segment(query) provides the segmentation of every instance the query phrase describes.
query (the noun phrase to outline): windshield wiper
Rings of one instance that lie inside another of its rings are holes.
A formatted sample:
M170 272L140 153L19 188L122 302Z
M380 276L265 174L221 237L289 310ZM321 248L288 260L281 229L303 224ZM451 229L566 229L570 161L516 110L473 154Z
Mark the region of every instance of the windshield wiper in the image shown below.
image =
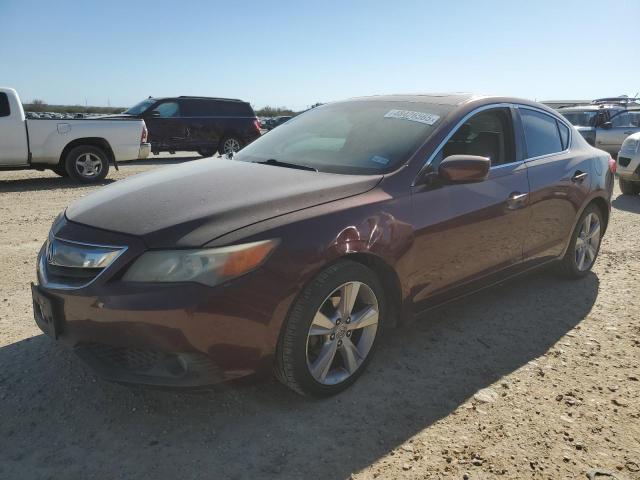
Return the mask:
M274 159L269 159L264 161L254 162L252 163L256 163L270 165L303 170L313 171L317 172L318 170L315 168L310 166L284 162Z

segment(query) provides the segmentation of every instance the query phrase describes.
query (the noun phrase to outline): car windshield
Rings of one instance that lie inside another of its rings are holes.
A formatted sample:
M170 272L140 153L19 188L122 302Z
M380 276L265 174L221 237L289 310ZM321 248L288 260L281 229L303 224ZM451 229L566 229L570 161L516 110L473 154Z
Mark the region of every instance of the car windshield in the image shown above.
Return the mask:
M138 115L142 113L148 109L155 101L154 99L147 99L140 102L134 106L130 108L123 113L133 115Z
M375 100L356 100L331 104L315 108L293 118L255 141L240 151L234 158L241 161L258 162L267 162L273 165L284 164L305 166L324 172L348 174L377 174L392 171L408 159L428 137L442 118L450 111L451 106L421 102L410 102Z
M583 111L560 112L572 125L577 126L589 126L591 127L596 126L596 122L598 117L598 111L594 110L586 110Z

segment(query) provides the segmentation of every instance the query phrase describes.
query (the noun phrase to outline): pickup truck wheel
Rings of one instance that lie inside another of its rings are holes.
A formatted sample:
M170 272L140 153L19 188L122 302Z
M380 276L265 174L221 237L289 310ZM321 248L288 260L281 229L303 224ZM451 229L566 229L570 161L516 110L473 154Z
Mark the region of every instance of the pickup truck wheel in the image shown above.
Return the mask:
M69 177L69 175L67 171L66 170L64 165L58 165L56 166L51 168L52 171L58 175L65 178Z
M65 168L70 177L82 183L94 183L102 181L107 175L109 168L109 163L107 155L102 149L91 146L80 146L71 150L67 155L65 161Z
M219 154L224 156L229 154L238 152L242 147L242 142L237 138L232 136L224 137L220 143L218 149Z

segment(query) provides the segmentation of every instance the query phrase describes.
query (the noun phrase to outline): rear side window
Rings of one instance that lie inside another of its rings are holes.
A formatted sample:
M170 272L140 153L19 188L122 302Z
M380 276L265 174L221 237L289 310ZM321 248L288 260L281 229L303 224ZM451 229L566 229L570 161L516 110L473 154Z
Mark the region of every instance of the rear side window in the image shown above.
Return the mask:
M569 129L566 125L561 122L557 121L558 126L560 133L563 150L567 149L569 145Z
M1 94L0 92L0 117L2 117L9 116L10 112L9 102L7 94L2 92Z
M536 157L560 152L564 150L561 140L557 122L554 118L548 115L521 107L520 112L522 120L527 150L528 158L532 158Z
M248 103L203 99L188 99L181 101L184 116L191 117L214 117L218 116L247 117L253 117L255 115L251 107Z

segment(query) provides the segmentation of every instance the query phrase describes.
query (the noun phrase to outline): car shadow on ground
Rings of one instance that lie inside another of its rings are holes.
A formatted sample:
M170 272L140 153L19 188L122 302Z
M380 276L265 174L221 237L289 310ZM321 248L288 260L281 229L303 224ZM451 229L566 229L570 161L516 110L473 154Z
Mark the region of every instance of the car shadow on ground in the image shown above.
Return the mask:
M321 400L299 397L273 381L223 386L203 394L181 393L126 387L101 381L74 356L42 335L0 348L0 416L0 478L80 477L143 478L344 478L364 468L439 419L448 416L480 390L548 352L553 345L587 316L598 296L599 278L592 273L575 282L561 280L544 271L505 283L432 311L412 324L386 333L368 370L355 385L337 397Z
M31 191L44 191L73 188L86 188L90 186L100 186L107 185L114 182L114 179L107 178L102 181L95 184L82 184L76 181L67 178L55 176L55 177L47 176L49 177L36 177L13 179L4 179L0 180L0 193Z
M168 156L156 157L152 157L142 160L138 160L119 162L119 167L136 166L150 166L173 165L206 158L213 158L211 159L219 158L219 156L208 157L204 157L197 155L191 156L169 157Z
M633 213L640 213L640 195L620 195L613 200L612 201L612 207L619 210L627 211Z

